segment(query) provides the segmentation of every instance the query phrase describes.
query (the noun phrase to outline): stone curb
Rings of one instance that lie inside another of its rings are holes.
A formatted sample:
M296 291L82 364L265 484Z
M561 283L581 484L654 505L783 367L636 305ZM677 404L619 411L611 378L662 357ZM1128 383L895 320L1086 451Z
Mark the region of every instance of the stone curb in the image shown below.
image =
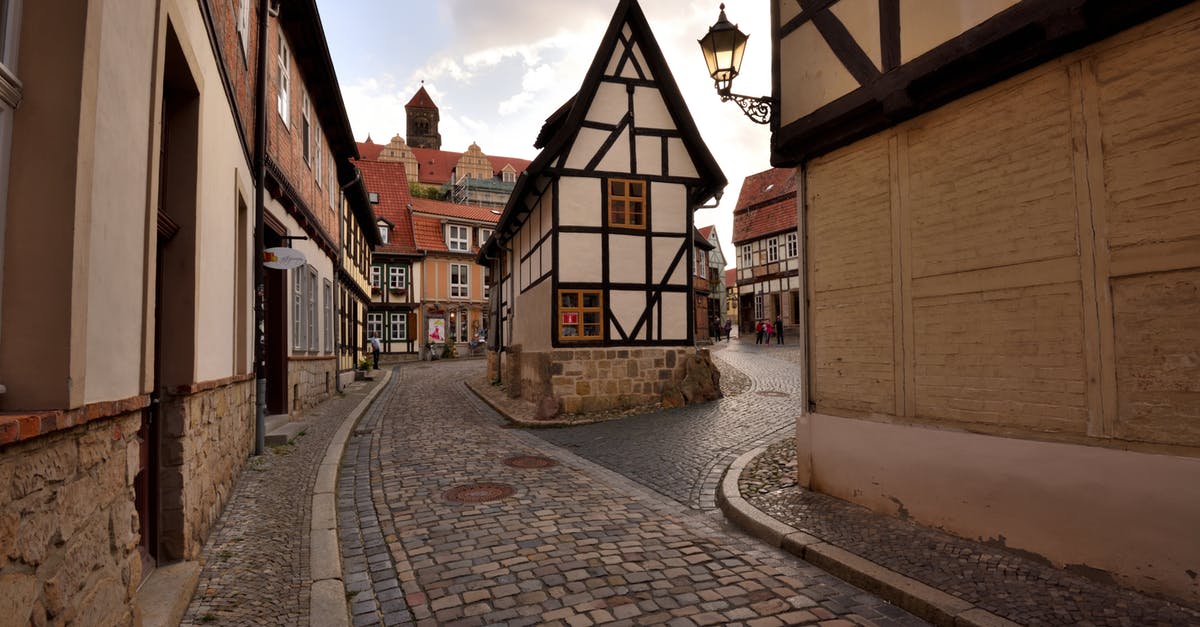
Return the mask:
M755 458L766 450L768 446L762 446L744 454L734 461L725 472L717 491L717 505L729 520L742 529L773 546L778 547L921 618L941 627L1019 627L1018 623L1010 621L961 599L889 569L781 522L755 507L741 496L739 486L740 475Z
M340 551L337 536L336 489L338 469L346 444L355 425L388 383L392 375L392 369L387 369L374 387L354 409L348 413L328 444L313 487L310 535L309 559L312 582L310 590L310 625L350 626L349 612L342 575Z

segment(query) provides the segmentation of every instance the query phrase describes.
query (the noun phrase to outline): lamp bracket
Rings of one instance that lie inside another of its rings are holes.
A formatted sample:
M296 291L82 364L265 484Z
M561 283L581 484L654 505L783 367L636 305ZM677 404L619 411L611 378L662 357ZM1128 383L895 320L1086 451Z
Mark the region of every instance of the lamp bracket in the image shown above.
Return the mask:
M746 116L756 123L761 124L769 124L774 115L775 105L775 100L771 96L756 97L734 94L727 90L719 90L719 94L723 102L734 101L742 110Z

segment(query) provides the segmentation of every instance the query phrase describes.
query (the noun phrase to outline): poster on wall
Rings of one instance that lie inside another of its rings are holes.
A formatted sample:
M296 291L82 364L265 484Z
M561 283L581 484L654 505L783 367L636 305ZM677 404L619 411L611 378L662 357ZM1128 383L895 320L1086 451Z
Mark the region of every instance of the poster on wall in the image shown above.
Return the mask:
M428 320L428 340L431 342L444 342L446 337L446 320L438 318L440 319L432 319Z

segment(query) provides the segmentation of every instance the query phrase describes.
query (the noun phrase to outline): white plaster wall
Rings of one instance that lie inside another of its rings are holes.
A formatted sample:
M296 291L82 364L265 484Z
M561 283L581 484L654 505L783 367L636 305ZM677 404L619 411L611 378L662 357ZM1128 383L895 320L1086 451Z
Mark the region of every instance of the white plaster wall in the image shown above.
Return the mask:
M798 419L797 442L802 484L809 478L814 489L893 515L902 510L919 523L935 526L972 539L1002 540L1007 546L1043 555L1058 565L1082 564L1116 573L1124 584L1200 602L1200 589L1186 571L1200 568L1200 459L1158 455L1076 445L1032 441L810 414Z
M517 294L513 309L513 330L510 345L521 345L524 352L548 351L551 347L551 325L554 300L551 281L545 281L526 292Z
M692 178L700 177L689 152L681 139L677 138L668 138L668 155L670 175L675 177Z
M585 118L587 121L606 124L618 124L628 111L628 99L625 85L618 83L601 81L598 86L596 94Z
M567 283L576 282L583 282L588 283L599 282L603 279L602 270L602 264L596 262L601 259L601 238L598 234L578 233L559 233L560 256L558 264L558 281Z
M568 168L577 169L584 169L594 157L608 137L608 132L595 129L582 128L571 146L566 164Z
M148 162L151 110L151 83L155 21L154 11L142 3L109 2L93 5L103 11L98 43L99 67L90 189L91 217L87 272L87 342L84 399L86 403L128 398L142 393L142 354L144 335L143 305L147 273L146 246Z
M630 156L630 128L626 127L621 133L598 164L597 169L604 172L615 172L624 173L633 171Z
M646 292L618 291L614 290L609 292L609 308L626 333L632 333L637 322L646 307ZM618 338L615 328L610 326L608 338ZM640 337L645 338L647 327L643 327Z
M658 137L639 136L635 138L636 144L637 170L638 174L657 176L663 174L662 167L662 140Z
M832 7L832 11L871 60L877 69L882 69L882 47L880 33L880 24L879 3L875 0L842 0Z
M843 66L812 22L807 22L784 39L781 44L781 125L785 126L846 94L858 88L858 83Z
M676 184L653 182L651 186L650 209L652 213L652 225L655 232L666 232L685 233L687 229L687 191L685 186ZM671 163L672 173L678 175L675 157L671 156Z
M586 226L597 227L601 226L602 220L601 200L602 196L602 179L588 178L564 177L559 180L559 224L565 226Z
M653 278L656 283L667 277L667 273L678 252L685 238L681 237L655 237L653 243ZM669 283L673 285L685 285L688 277L688 263L685 253L671 274Z
M672 130L676 128L673 120L659 90L655 88L643 87L636 87L634 93L634 117L636 126L640 128L663 129Z
M686 340L688 336L688 311L689 305L687 293L663 293L661 304L663 312L663 326L661 339L668 340Z
M636 236L611 235L609 239L609 256L610 268L609 277L612 282L621 283L645 283L646 260L645 237Z

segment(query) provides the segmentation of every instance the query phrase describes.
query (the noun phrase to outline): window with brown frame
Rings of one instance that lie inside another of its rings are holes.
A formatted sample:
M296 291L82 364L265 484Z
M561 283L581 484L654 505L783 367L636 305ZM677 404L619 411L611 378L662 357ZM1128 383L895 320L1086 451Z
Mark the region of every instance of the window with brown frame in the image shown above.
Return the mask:
M630 228L646 228L646 183L642 181L618 179L609 179L608 184L608 207L609 225Z
M559 338L563 340L572 341L599 340L603 339L602 323L603 313L601 292L597 290L559 290L558 326Z

